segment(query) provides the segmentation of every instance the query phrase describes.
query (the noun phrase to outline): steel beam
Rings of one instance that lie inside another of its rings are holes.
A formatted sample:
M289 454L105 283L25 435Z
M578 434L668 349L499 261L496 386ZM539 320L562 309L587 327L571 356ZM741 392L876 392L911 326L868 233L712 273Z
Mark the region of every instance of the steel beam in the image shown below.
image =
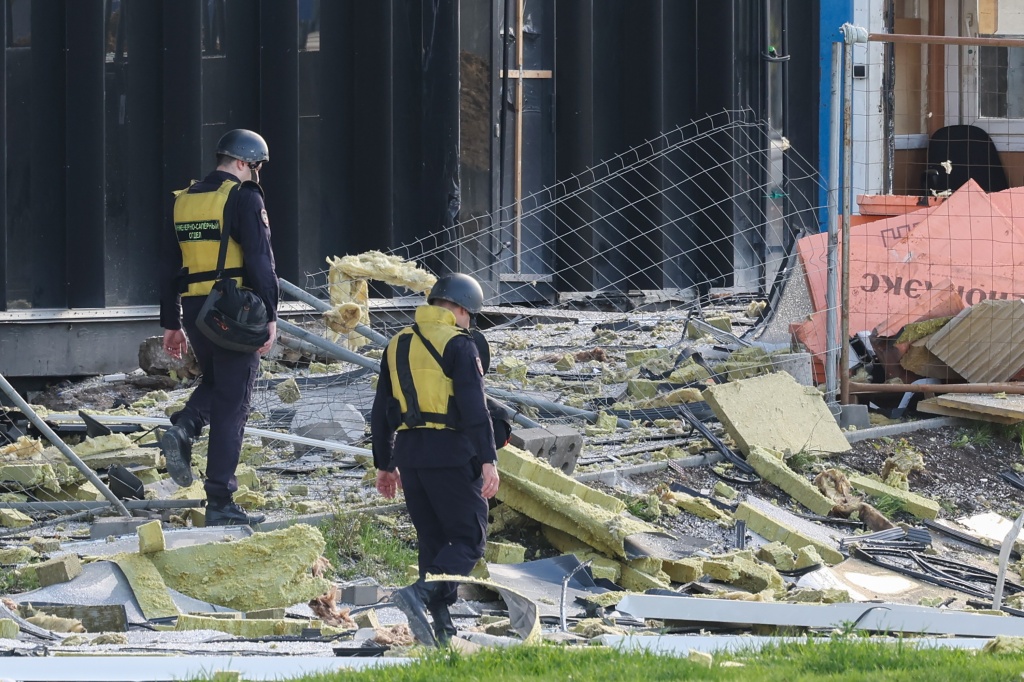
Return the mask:
M765 625L833 629L853 623L854 629L874 632L909 633L979 637L1024 636L1024 619L1013 618L890 603L807 604L763 603L646 595L628 595L619 604L617 609L638 618L696 623L717 624L725 628Z

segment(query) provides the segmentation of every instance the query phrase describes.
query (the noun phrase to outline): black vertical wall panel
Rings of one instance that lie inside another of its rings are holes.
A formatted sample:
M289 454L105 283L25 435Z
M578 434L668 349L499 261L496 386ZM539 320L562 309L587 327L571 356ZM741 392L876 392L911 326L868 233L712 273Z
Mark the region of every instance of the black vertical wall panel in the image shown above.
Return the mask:
M432 85L424 69L427 38L424 34L433 18L431 3L391 0L393 21L391 103L393 110L392 144L391 148L392 162L391 174L394 195L412 200L395 201L393 221L394 244L408 244L414 239L437 229L436 224L432 224L431 215L422 204L424 197L421 189L424 140L423 124L425 119L424 100ZM420 249L411 249L412 257L419 257ZM440 265L435 259L428 267L436 268Z
M160 5L146 0L122 0L123 13L122 20L127 22L126 35L130 42L126 68L124 73L125 87L124 119L126 147L120 162L132 171L125 174L126 187L127 241L131 250L115 285L118 292L130 306L154 303L158 297L158 280L153 274L153 268L159 257L159 228L166 228L163 218L163 194L162 175L151 161L162 156L163 94L159 86L163 66L162 31L162 14ZM144 170L138 172L136 160L149 160ZM108 231L108 242L117 237Z
M460 72L459 0L439 0L431 5L423 5L421 66L423 99L421 107L421 173L418 182L422 203L421 222L412 224L420 231L435 232L455 225L460 206L459 153L459 94ZM459 271L458 252L452 249L443 269L437 266L436 270ZM414 233L407 237L413 239L421 236Z
M657 143L647 144L659 138L665 128L661 103L664 58L659 33L662 0L634 0L625 14L622 28L624 35L622 60L623 68L620 85L623 102L647 102L648 106L628 108L629 113L623 117L623 148L641 147L640 155L650 155L662 150ZM660 208L663 186L657 163L650 163L626 177L619 187L631 204L622 213L624 228L629 237L621 249L627 269L623 289L653 289L662 287L663 246L661 225L664 221Z
M556 46L555 88L556 94L556 128L558 132L556 147L557 175L561 180L581 172L590 165L593 157L594 121L594 53L596 49L593 24L595 11L591 0L561 0L555 4L556 18L559 34ZM586 195L566 200L558 206L557 214L560 236L556 249L556 288L563 291L590 290L594 279L592 230L585 225L593 219Z
M256 6L256 0L227 0L225 4L224 50L226 62L226 77L224 97L226 101L227 119L224 126L224 131L235 128L244 128L259 131L262 122L260 116L261 69L260 60L260 35L261 15ZM271 159L276 162L276 147L271 147ZM211 161L212 155L206 154ZM272 171L268 164L268 173Z
M6 310L8 297L7 290L7 279L9 275L8 229L7 172L7 92L8 81L7 76L8 61L7 57L8 53L6 36L8 35L7 14L5 9L0 17L0 34L3 38L2 49L0 49L0 311Z
M281 275L298 280L326 255L398 247L452 224L459 206L459 0L322 0L321 52L299 61L297 3L290 0L227 0L223 55L202 59L201 30L205 0L122 0L130 37L127 65L105 65L104 0L32 0L32 47L5 51L6 133L0 137L4 163L1 308L15 298L36 307L156 303L155 286L147 269L172 205L170 192L210 170L212 141L227 127L254 127L269 139L272 159L263 176ZM566 178L692 119L758 102L759 66L756 17L747 1L674 0L530 0L527 12L553 11L555 21L537 20L542 32L555 31L555 131L543 130L548 107L541 82L528 88L527 151L527 192L549 185L549 158L557 158L556 179ZM732 225L751 218L750 207L726 201L731 210L704 209L690 220L680 220L686 211L731 198L740 180L754 196L756 159L736 174L721 164L757 149L748 139L738 146L695 154L682 169L670 163L559 206L557 254L537 259L533 269L555 268L560 289L633 288L730 282L734 261ZM816 34L813 12L790 11L790 79L790 139L801 155L815 159ZM693 176L676 202L667 190L684 175ZM617 214L627 203L659 189L665 193ZM140 161L163 158L163 175L150 172ZM498 183L500 147L493 145L492 181ZM319 210L300 211L300 198L318 202ZM492 96L494 121L499 120L497 81ZM791 203L815 195L790 189ZM505 0L493 0L492 15L500 18ZM656 235L648 231L661 220L668 226ZM527 63L527 68L549 68L543 60ZM553 154L542 148L554 138Z
M173 197L169 191L187 187L190 180L203 177L205 163L202 151L202 56L201 31L204 0L177 0L172 3L163 3L163 50L164 58L162 71L163 93L163 144L164 174L162 183L164 216L160 226L153 226L157 230L168 229L172 218Z
M259 0L261 53L260 128L270 148L273 163L261 177L271 222L272 239L278 275L295 282L299 274L299 160L298 14L298 2L282 2L278 0Z
M368 249L383 248L396 243L395 218L396 195L393 176L394 116L392 51L394 24L393 0L379 0L375 2L357 2L350 5L350 19L345 25L344 40L352 46L351 88L345 91L347 109L351 123L351 185L353 198L350 237L346 240L349 253L358 253Z
M23 294L32 307L63 308L70 304L66 273L69 241L66 237L66 215L73 212L65 203L66 171L66 114L66 77L64 3L57 0L34 0L31 9L32 42L31 53L31 149L29 157L18 161L29 168L31 187L31 232L24 236L29 247L17 255L24 269L20 277L32 287ZM40 254L48 254L44 262L37 262ZM61 160L57 164L49 160Z
M320 54L320 144L315 159L318 164L320 176L320 247L323 255L343 254L355 233L371 231L352 229L352 148L352 71L353 53L351 35L360 28L352 25L350 3L334 2L322 2L320 22L321 41Z
M660 48L662 63L660 87L661 114L659 124L662 132L669 132L693 120L698 101L696 94L696 71L693 67L696 35L700 28L695 19L696 11L695 3L690 1L662 0L659 10L660 15L655 33ZM682 247L693 240L687 238L687 222L683 219L690 204L679 186L683 181L687 168L681 153L675 153L663 158L659 166L666 192L662 197L660 208L664 216L665 226L662 232L662 247L665 251L666 261L662 268L665 286L684 287L694 280L694 265Z
M804 11L804 7L796 0L788 0L789 5L786 47L790 58L785 67L787 71L787 136L794 152L786 155L786 177L800 178L789 183L787 189L789 211L792 216L789 233L791 239L801 229L819 231L813 207L817 206L818 190L814 162L818 157L818 131L819 119L817 103L818 93L818 3L813 3L815 11Z

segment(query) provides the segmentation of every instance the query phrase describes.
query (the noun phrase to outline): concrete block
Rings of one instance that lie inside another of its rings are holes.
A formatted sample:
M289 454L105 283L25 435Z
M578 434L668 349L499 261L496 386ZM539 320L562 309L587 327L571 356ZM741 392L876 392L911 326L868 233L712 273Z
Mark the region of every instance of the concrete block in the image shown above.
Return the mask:
M341 602L358 606L368 605L377 603L380 599L380 594L379 587L375 585L356 585L343 588L341 596Z
M940 507L938 502L913 493L896 488L863 476L850 477L850 484L856 489L875 497L888 496L899 499L907 512L920 519L936 519Z
M785 453L796 453L801 451L838 453L847 451L851 448L820 394L815 389L801 386L787 373L773 373L765 375L714 386L704 391L703 396L745 455L749 455L751 448L756 445Z
M51 585L68 582L82 573L81 563L77 555L69 554L35 565L35 569L40 585L44 587Z
M784 372L792 376L797 383L804 386L815 386L814 381L812 361L812 355L808 353L780 353L771 355L770 360L773 371L778 372Z
M151 554L157 552L164 551L166 547L161 521L153 521L139 526L137 529L139 540L139 554Z
M6 509L0 509L0 526L11 528L18 528L33 524L32 518L21 512L16 510Z
M4 618L0 620L0 639L17 639L20 629L17 622L12 619Z
M90 527L90 540L103 539L110 536L118 536L131 534L137 531L139 526L149 523L148 519L129 517L109 517L96 520Z
M841 429L848 429L852 427L859 430L871 427L868 405L841 405L839 414L835 417Z
M290 426L291 432L302 437L344 443L351 443L363 437L365 433L365 420L360 411L351 405L333 401L328 396L326 400L308 404L299 403ZM311 446L296 444L294 448L296 454L304 454L310 450Z
M555 445L555 436L547 428L528 428L524 429L513 429L509 441L511 445L534 454L538 458L547 459Z
M551 425L547 427L548 432L554 435L555 439L553 450L547 459L551 466L567 474L573 473L583 445L583 438L581 433L572 427L563 425Z
M488 541L485 547L484 560L490 563L503 564L513 564L525 562L525 556L526 548L520 544Z

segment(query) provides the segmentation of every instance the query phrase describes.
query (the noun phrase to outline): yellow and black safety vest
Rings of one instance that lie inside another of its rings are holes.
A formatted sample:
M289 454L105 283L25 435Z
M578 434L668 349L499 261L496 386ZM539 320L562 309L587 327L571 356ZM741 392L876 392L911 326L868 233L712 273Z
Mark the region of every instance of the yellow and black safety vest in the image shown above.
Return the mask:
M449 309L425 304L416 309L415 324L402 330L391 339L386 350L393 397L399 401L402 422L398 429L421 428L441 429L454 427L455 415L453 381L444 372L441 364L445 348L454 337L468 333L456 325L454 315Z
M186 190L176 190L173 216L175 233L182 253L183 274L180 278L183 296L204 296L210 293L218 271L218 260L226 213L225 209L232 191L238 187L238 181L226 180L218 189L212 192L190 193ZM241 286L244 272L243 254L240 244L229 236L222 277L234 277L237 285Z

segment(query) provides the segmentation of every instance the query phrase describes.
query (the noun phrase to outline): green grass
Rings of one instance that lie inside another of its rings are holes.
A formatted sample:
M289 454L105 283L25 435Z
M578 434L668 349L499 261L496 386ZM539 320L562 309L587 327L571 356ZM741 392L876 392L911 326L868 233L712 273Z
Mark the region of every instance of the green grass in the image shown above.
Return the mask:
M882 495L877 497L873 498L874 505L877 510L887 518L897 513L904 511L904 504L902 500L894 496L888 495Z
M562 648L554 646L522 646L505 649L493 648L468 657L451 651L431 651L416 663L355 672L295 678L304 682L321 682L351 680L371 680L383 682L407 682L432 680L514 682L560 680L595 682L607 680L635 680L646 682L677 680L784 682L825 681L846 682L968 682L1020 680L1024 667L1024 655L998 655L948 649L916 650L901 644L883 644L859 638L841 638L827 643L800 643L767 648L758 653L717 655L711 668L678 657L641 653L620 653L605 647ZM745 667L720 667L726 660L741 661Z
M376 578L381 585L403 585L408 582L407 567L418 563L415 534L410 524L400 525L387 518L373 515L339 515L319 526L326 540L325 555L334 566L337 577L345 581L368 576Z

